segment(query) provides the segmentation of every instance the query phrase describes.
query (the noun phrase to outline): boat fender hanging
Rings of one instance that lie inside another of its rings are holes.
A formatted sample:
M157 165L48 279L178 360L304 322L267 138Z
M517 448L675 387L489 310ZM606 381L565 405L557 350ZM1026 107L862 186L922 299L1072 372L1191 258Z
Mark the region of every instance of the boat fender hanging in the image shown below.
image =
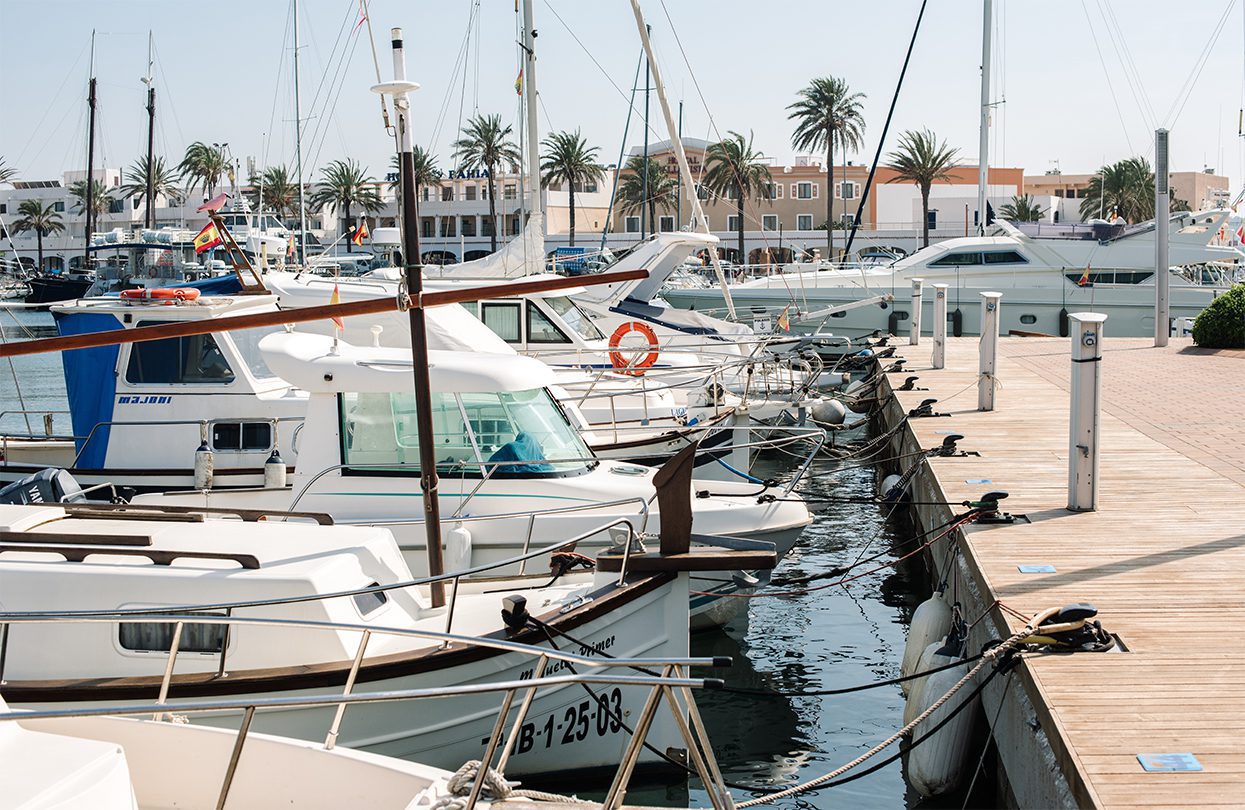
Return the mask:
M889 314L887 325L888 332L892 335L897 335L899 330L898 324L900 320L899 311L893 311Z
M1069 326L1069 318L1067 308L1061 308L1058 314L1058 333L1060 337L1068 337L1070 333Z
M946 600L944 591L935 591L931 596L920 604L913 613L909 628L907 642L901 666L901 676L906 677L920 670L918 662L926 647L933 642L944 638L951 629L953 612ZM904 681L901 686L905 694L912 694L914 681Z
M963 312L958 308L951 313L950 318L952 326L952 335L955 337L959 337L963 335Z
M909 484L898 474L892 473L883 479L879 488L879 495L886 503L897 503L907 499L910 492Z
M199 490L207 490L212 488L214 476L214 456L205 438L194 454L194 489Z
M918 725L913 731L914 739L927 734L967 700L972 702L953 717L930 739L910 751L907 772L909 783L924 797L940 796L957 789L965 773L973 731L980 713L980 696L969 697L971 684L964 688ZM970 662L963 661L958 665L929 675L922 685L917 716L945 694L949 689L969 672ZM936 666L961 658L959 654L943 657L951 649L945 646L932 657L931 665Z
M463 526L462 522L457 522L445 535L445 570L449 572L461 571L470 568L472 555L472 536L470 531Z
M614 331L609 340L609 356L614 369L620 373L635 376L643 375L645 369L654 365L659 355L659 344L656 334L648 324L638 321L630 321L622 324ZM647 342L648 350L646 355L637 361L627 358L619 349L624 338L633 331L641 334Z
M271 489L284 489L287 485L287 472L286 465L275 445L272 452L266 461L263 468L264 487Z
M922 710L921 701L922 689L928 676L921 676L901 684L906 688L907 692L902 721L903 726L908 725ZM953 662L954 658L938 658L937 654L946 644L946 638L939 638L934 640L921 650L913 668L913 672L922 673L941 665Z
M845 406L836 399L828 398L822 398L813 403L810 410L814 420L820 423L835 425L839 425L843 423L846 417L847 410Z

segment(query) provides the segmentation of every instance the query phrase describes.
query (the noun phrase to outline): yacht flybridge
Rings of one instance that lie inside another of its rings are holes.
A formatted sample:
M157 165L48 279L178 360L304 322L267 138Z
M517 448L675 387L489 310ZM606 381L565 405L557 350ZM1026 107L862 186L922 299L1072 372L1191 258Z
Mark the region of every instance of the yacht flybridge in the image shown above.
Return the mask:
M932 245L884 267L786 265L780 273L731 286L732 295L739 306L773 318L787 306L804 313L847 304L882 291L895 295L894 307L866 307L835 313L825 323L837 333L860 334L879 329L907 330L907 301L913 279L947 284L949 318L955 334L978 334L979 291L996 290L1003 293L1000 329L1066 335L1066 314L1077 310L1109 313L1113 336L1153 335L1155 228L1153 222L1127 226L1095 221L1088 223L1014 225L1000 221L991 235L952 239ZM1193 318L1230 284L1245 258L1238 248L1211 244L1230 215L1227 209L1172 214L1169 247L1171 317ZM721 311L722 293L714 288L665 290L663 295L672 305L704 312ZM932 295L924 295L923 323L931 323Z

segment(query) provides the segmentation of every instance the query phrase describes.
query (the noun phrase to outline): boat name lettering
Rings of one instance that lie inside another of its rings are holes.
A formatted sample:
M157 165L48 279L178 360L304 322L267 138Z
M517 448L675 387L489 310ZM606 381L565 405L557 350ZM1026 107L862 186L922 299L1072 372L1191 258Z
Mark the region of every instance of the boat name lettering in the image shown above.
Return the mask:
M589 657L598 655L612 648L615 643L616 637L612 635L589 645L580 645L576 654ZM544 672L544 678L572 667L568 662L559 660L549 662ZM520 673L519 680L525 680L532 679L534 675L534 668L529 668Z
M171 403L172 395L123 395L118 397L117 404L133 404L137 405L166 404Z
M592 699L586 699L559 712L549 714L543 721L537 720L524 723L521 727L515 753L522 754L530 751L543 743L544 748L551 748L554 744L565 745L584 741L592 734L601 737L619 732L623 727L622 690L616 687L609 691L597 693Z

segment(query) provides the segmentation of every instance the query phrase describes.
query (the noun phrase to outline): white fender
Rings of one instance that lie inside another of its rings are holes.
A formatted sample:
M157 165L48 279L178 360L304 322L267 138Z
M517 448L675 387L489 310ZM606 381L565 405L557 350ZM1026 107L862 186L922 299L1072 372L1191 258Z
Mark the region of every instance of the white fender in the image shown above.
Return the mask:
M918 661L928 645L944 638L952 628L952 611L941 591L936 591L931 597L920 604L913 613L901 668L901 676L907 676L922 669L918 665ZM902 684L905 694L913 694L915 681L907 681Z

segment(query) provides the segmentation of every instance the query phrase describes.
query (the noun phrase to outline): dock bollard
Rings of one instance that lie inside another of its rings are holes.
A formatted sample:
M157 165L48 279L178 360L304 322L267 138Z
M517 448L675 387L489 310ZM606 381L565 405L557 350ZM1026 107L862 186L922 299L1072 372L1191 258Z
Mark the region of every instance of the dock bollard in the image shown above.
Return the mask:
M921 326L922 298L922 291L923 279L919 278L912 278L910 329L909 345L919 345Z
M996 385L997 350L999 329L999 309L1002 293L990 291L981 292L980 337L979 350L978 411L993 411Z
M1069 313L1071 337L1071 367L1068 498L1068 510L1073 511L1095 511L1097 504L1098 476L1099 404L1103 328L1107 317L1104 313Z
M933 345L931 365L935 369L945 368L945 349L947 329L947 308L946 293L948 285L944 283L935 283L931 285L934 289L933 317L932 332Z

